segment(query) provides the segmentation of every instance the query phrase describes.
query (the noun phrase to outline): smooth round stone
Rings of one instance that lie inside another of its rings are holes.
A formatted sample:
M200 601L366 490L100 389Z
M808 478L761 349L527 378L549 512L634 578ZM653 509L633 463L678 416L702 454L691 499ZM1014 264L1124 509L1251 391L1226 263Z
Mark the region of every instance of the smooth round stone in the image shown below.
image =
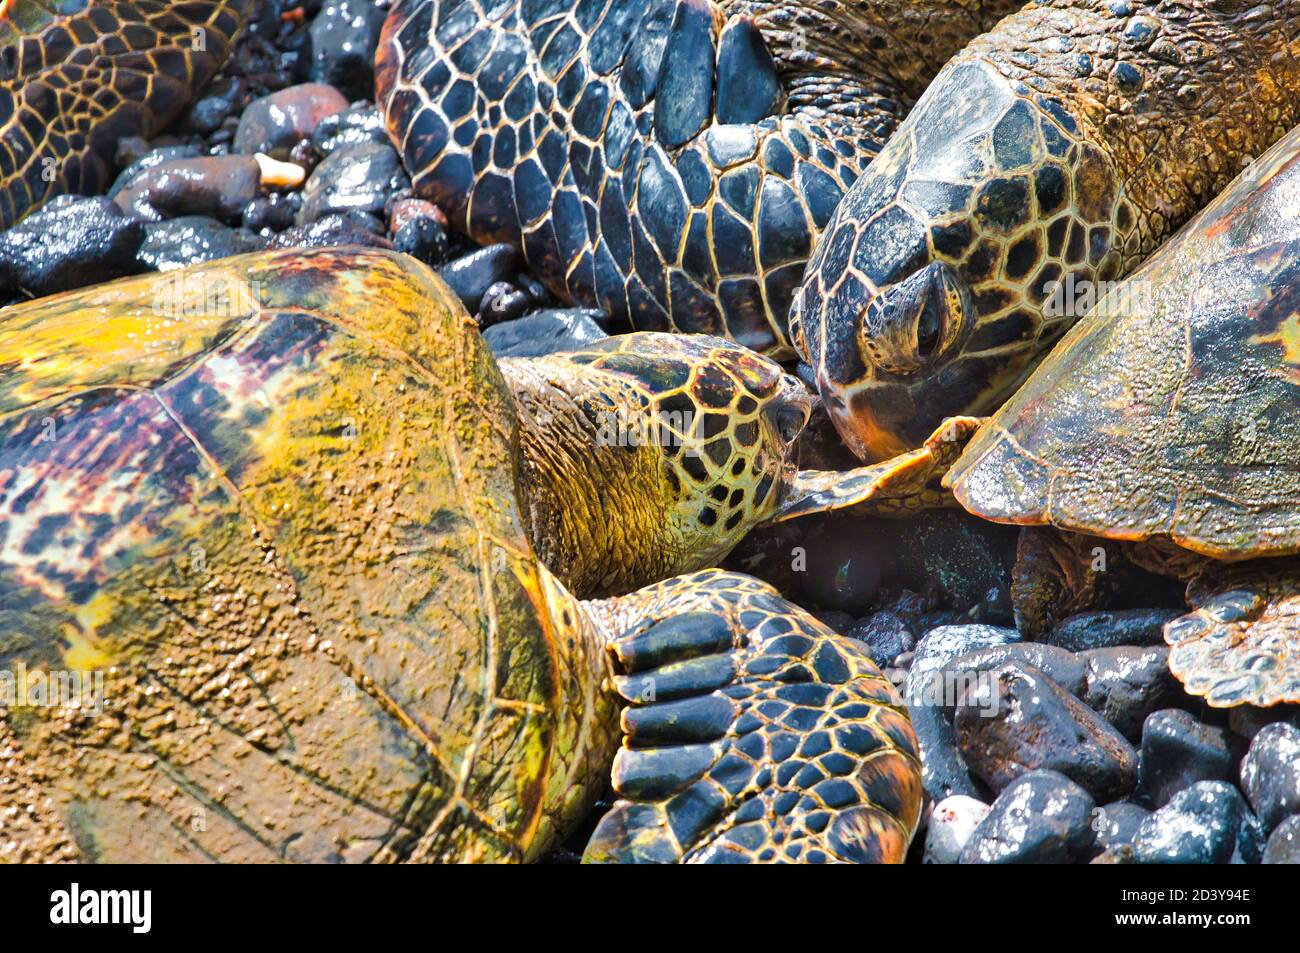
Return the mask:
M1257 733L1241 765L1241 785L1255 813L1270 833L1285 817L1300 813L1300 730L1286 723L1276 723L1267 726Z
M1086 790L1057 772L1042 770L1026 773L1013 782L998 796L984 820L978 825L961 853L960 864L995 863L1075 863L1087 861L1092 855L1095 835L1090 823L1095 802Z
M847 636L864 644L874 663L882 668L893 665L899 656L914 649L917 644L915 638L904 617L890 610L881 610L865 616L847 630Z
M388 139L383 116L379 110L369 103L362 103L350 107L346 110L326 117L317 125L311 135L311 144L320 155L327 156L341 146L368 143L387 143Z
M1008 663L997 669L979 675L961 697L954 718L957 745L970 771L998 792L1029 770L1044 769L1056 771L1082 786L1095 798L1109 801L1129 793L1137 783L1138 758L1132 746L1109 724L1040 671L1028 665Z
M1269 837L1261 863L1270 864L1300 864L1300 815L1292 815L1278 825Z
M1187 788L1142 823L1133 841L1133 848L1137 862L1145 864L1225 864L1232 858L1243 823L1249 813L1246 803L1235 786L1223 781L1201 781Z
M307 225L289 229L274 236L269 247L274 248L309 247L330 247L348 245L391 249L393 244L382 234L383 226L379 220L365 213L350 212L345 214L333 214L327 215Z
M228 155L169 160L147 168L127 183L114 200L122 211L147 223L188 215L202 215L230 223L238 223L247 204L259 195L262 177L261 167L253 157Z
M201 216L185 216L145 225L146 236L136 255L142 268L160 271L167 271L198 263L262 249L266 247L266 240L245 230L236 230L213 219Z
M575 349L608 336L594 318L602 312L586 309L552 309L533 313L518 319L489 327L483 333L484 340L497 357L533 357L560 351Z
M264 196L260 196L248 204L243 211L242 226L254 232L268 231L279 232L293 226L301 201L299 193L293 192L289 193L277 192Z
M396 152L389 144L367 143L340 148L324 159L312 172L303 188L303 205L298 216L298 225L308 224L328 214L355 211L382 216L389 197L393 192L408 188L410 184Z
M179 159L198 158L203 154L198 146L186 144L160 147L148 150L131 161L117 176L107 194L109 198L115 198L119 192L145 170L172 160Z
M0 235L0 288L38 297L108 281L137 271L136 253L145 235L143 223L126 217L114 203L105 197L59 196Z
M1016 642L1021 638L1015 630L983 625L951 625L933 628L918 642L903 692L921 752L923 787L935 803L955 794L977 796L981 793L972 780L956 744L956 737L952 724L945 715L944 700L954 697L955 687L944 675L944 666L953 659L979 648Z
M1159 808L1170 802L1179 792L1200 781L1230 781L1235 777L1236 761L1227 732L1199 721L1190 713L1181 709L1167 709L1152 713L1145 721L1142 732L1140 762L1140 786L1144 799Z
M524 292L514 287L511 283L502 281L495 283L488 288L481 301L478 316L479 327L485 327L522 316L529 306L529 300Z
M1077 698L1082 696L1085 683L1085 670L1083 664L1074 654L1054 646L1031 642L1022 642L1006 645L985 647L958 657L947 664L944 670L955 677L965 672L966 676L993 671L1009 663L1031 666L1047 675L1055 683ZM956 703L954 698L948 707L949 718L953 715Z
M1120 646L1142 646L1163 645L1163 625L1182 614L1179 610L1155 608L1080 613L1062 620L1041 640L1074 652Z
M923 864L957 864L966 845L977 828L990 811L990 805L971 797L963 795L954 795L943 800L935 806L929 818L923 854Z
M1150 713L1173 704L1184 697L1179 684L1168 670L1168 646L1123 646L1092 649L1080 652L1077 657L1085 668L1086 686L1082 696L1086 704L1100 714L1133 743L1141 740L1144 721Z
M1151 812L1134 803L1126 801L1119 801L1095 808L1091 822L1096 838L1097 848L1105 850L1125 845L1131 845L1142 823L1150 816Z
M311 53L307 72L310 79L333 85L354 99L372 95L374 82L374 59L381 29L387 10L370 0L331 0L324 4L309 28Z
M335 87L320 83L306 83L289 87L254 100L243 112L234 135L233 146L235 152L247 154L261 152L286 160L294 146L304 139L311 137L322 120L346 110L349 102Z
M222 77L213 82L205 92L204 96L194 102L182 120L181 125L184 129L202 134L210 134L218 131L233 114L245 92L245 85L242 79L235 77Z
M471 314L477 313L484 296L493 285L507 280L515 272L517 265L517 253L511 245L497 244L478 249L439 268L438 273L460 299Z

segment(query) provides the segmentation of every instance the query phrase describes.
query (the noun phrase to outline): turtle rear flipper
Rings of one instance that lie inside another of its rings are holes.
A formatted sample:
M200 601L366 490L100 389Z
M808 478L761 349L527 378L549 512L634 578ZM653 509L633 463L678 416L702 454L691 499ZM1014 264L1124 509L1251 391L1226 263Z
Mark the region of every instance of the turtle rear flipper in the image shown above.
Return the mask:
M594 832L584 857L591 862L902 862L917 822L921 799L915 739L896 693L856 643L840 637L762 583L745 576L714 571L671 580L631 597L650 599L645 625L610 646L622 674L614 687L630 705L621 716L625 740L613 766L613 786L620 799Z
M1205 697L1207 704L1223 708L1245 703L1262 707L1300 701L1300 557L1282 560L1257 560L1226 569L1217 564L1189 584L1188 597L1195 610L1165 625L1165 638L1171 647L1168 666L1189 693Z

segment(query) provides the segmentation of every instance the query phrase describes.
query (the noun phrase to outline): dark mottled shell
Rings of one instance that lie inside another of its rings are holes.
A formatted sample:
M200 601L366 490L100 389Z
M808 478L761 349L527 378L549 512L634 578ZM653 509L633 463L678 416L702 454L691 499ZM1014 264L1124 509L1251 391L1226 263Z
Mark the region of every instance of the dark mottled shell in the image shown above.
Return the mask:
M0 712L0 743L23 791L0 788L0 805L37 805L21 845L35 858L71 855L106 861L456 859L520 857L535 834L556 727L557 675L541 584L515 501L516 420L511 396L468 316L440 281L414 260L381 251L269 252L57 296L5 311L0 329L0 652L7 669L104 675L103 712L34 707Z
M1123 539L1167 538L1188 550L1226 560L1300 553L1300 217L1300 132L1297 128L1252 165L1182 231L1087 315L971 444L948 477L954 492L967 509L996 520L1058 527Z

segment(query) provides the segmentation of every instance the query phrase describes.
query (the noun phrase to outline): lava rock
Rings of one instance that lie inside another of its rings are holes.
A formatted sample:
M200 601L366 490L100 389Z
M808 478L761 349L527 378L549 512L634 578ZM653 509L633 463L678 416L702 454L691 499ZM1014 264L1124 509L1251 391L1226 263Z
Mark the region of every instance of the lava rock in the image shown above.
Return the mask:
M289 87L260 98L249 104L239 119L233 142L234 151L242 154L265 153L282 160L288 158L292 149L303 139L311 137L323 119L343 112L348 106L348 100L334 87L319 83L307 83Z
M383 116L379 110L369 103L361 103L351 106L346 110L326 117L318 123L311 135L311 144L320 155L327 156L342 146L369 143L388 143L388 139Z
M607 336L591 315L601 313L583 309L553 309L531 313L521 318L489 327L482 334L491 351L498 357L531 357L578 348Z
M266 246L265 240L245 230L236 230L213 219L201 216L185 216L145 225L146 236L137 253L137 259L142 269L166 271L198 263L262 249Z
M308 247L329 247L347 245L392 249L392 244L382 233L382 222L365 213L351 212L345 214L333 214L325 216L307 225L289 229L275 236L268 247L275 248Z
M484 294L480 304L477 319L481 328L520 317L529 306L527 294L505 281L492 284Z
M445 261L449 247L449 240L445 228L445 221L437 208L430 202L419 199L402 199L393 204L389 217L389 232L395 248L430 265L436 266Z
M160 147L149 150L132 160L119 174L107 193L109 198L115 198L120 191L144 171L172 160L198 158L203 154L197 146L185 144Z
M1300 730L1288 724L1276 723L1263 728L1255 737L1241 765L1241 785L1255 813L1270 832L1286 817L1300 812Z
M256 160L250 156L228 155L169 160L147 168L127 183L114 199L119 208L133 217L149 223L186 215L204 215L229 223L238 223L247 204L259 195L261 180L261 170Z
M1292 815L1277 825L1269 837L1262 858L1263 864L1300 864L1300 815Z
M226 76L215 80L207 89L202 97L193 103L181 123L181 127L187 131L195 132L206 135L216 132L233 114L245 92L245 83L238 77Z
M248 204L243 211L242 222L243 227L254 232L280 232L293 226L301 203L300 192L276 192L265 196L260 196Z
M1226 732L1216 727L1204 724L1188 712L1180 709L1167 709L1152 713L1144 722L1141 739L1140 786L1144 799L1158 808L1170 802L1179 792L1200 781L1229 780L1233 778L1236 764Z
M354 99L370 95L374 84L373 64L381 29L387 10L372 0L331 0L324 4L309 28L311 50L308 71L309 79L335 86Z
M904 653L912 651L916 646L915 636L902 616L890 610L881 610L865 616L847 631L847 636L863 643L874 663L881 668L895 664L896 659Z
M1182 614L1179 610L1165 609L1133 609L1116 611L1097 611L1080 613L1064 619L1046 634L1042 641L1076 652L1094 649L1124 646L1150 646L1163 645L1163 625Z
M990 806L974 798L962 795L953 795L936 804L929 819L924 848L923 864L958 864L964 849L974 832L990 811Z
M144 224L126 217L112 201L104 197L59 196L0 235L0 288L37 297L100 283L137 271L136 254L145 236Z
M957 748L954 728L944 714L944 700L954 695L954 687L945 676L944 667L953 659L979 648L1016 642L1020 637L1014 630L982 625L962 625L934 628L918 642L903 692L921 752L923 787L935 803L957 793L975 797L980 795Z
M1026 773L1011 783L996 799L987 815L974 831L962 852L960 862L964 864L995 863L1072 863L1086 861L1092 854L1095 835L1090 822L1095 802L1088 792L1063 775L1053 771L1041 770Z
M1183 697L1179 684L1168 670L1168 647L1160 646L1123 646L1092 649L1081 652L1078 656L1086 671L1086 688L1082 697L1088 705L1100 714L1130 741L1138 742L1142 736L1144 721L1154 711L1174 704Z
M409 182L395 150L388 144L367 143L338 149L320 163L312 172L303 188L303 204L298 216L298 225L308 224L330 213L356 211L379 215L383 213L387 199L392 192L409 187Z
M1235 786L1221 781L1200 781L1185 789L1141 824L1133 842L1136 861L1145 864L1226 864L1233 855L1243 823L1249 813L1245 801Z
M945 671L958 675L991 672L1010 662L1030 666L1042 672L1072 695L1082 697L1085 684L1085 667L1074 654L1060 648L1039 643L1021 642L1012 644L982 648L958 657L945 666ZM947 710L950 717L955 713L957 699L953 698Z
M1096 839L1097 848L1106 850L1132 844L1141 825L1152 813L1133 802L1119 801L1099 807L1094 811L1091 823Z
M438 269L438 273L471 313L476 313L487 290L497 282L506 281L515 270L517 263L516 253L513 247L505 244L498 244L481 248Z
M1026 772L1039 769L1055 770L1084 787L1094 797L1108 801L1130 792L1137 782L1138 756L1130 744L1104 720L1037 669L1024 664L1009 663L978 678L959 700L953 723L958 747L970 770L998 792Z

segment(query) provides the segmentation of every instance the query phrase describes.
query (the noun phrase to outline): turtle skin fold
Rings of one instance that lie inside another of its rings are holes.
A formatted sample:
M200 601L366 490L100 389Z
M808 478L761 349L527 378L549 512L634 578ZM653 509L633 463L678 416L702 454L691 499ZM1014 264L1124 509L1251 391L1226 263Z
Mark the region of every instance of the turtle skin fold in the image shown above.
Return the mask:
M0 5L0 228L7 228L57 194L102 194L112 182L116 144L123 137L153 138L175 119L223 64L249 12L253 0L187 0L178 4L156 0L67 0L8 0Z

